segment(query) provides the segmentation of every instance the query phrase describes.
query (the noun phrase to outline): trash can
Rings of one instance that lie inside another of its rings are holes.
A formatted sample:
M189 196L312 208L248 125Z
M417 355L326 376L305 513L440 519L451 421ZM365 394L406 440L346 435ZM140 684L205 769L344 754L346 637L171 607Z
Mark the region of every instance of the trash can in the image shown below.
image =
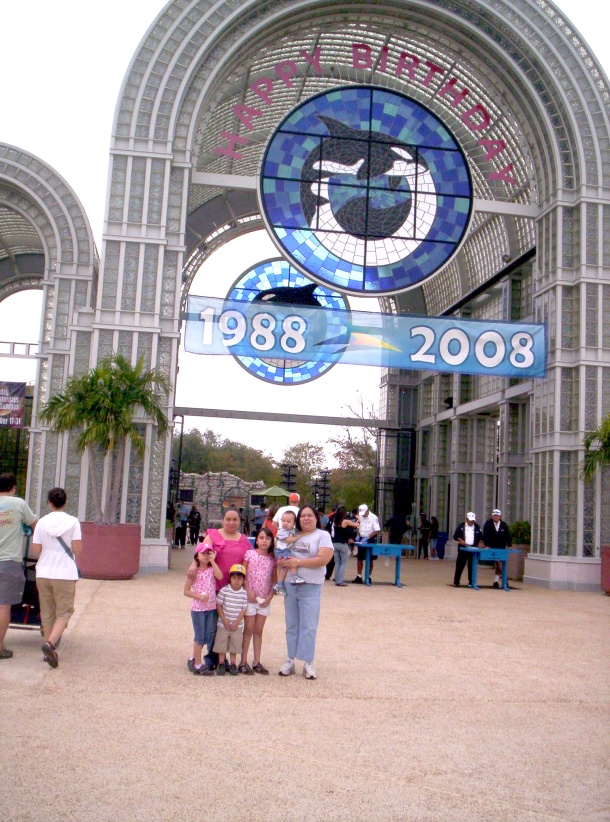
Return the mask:
M439 531L437 539L436 547L437 555L439 559L444 559L445 551L445 547L449 537L448 533Z

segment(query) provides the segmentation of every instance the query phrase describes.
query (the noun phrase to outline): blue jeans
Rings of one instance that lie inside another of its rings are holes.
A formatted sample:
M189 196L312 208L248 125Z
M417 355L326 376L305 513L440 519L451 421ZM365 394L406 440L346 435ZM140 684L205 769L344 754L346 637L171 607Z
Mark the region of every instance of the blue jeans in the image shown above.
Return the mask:
M194 642L202 647L207 646L208 652L203 659L204 664L211 669L217 662L217 656L212 651L216 635L217 621L218 615L216 610L210 610L208 611L191 611L192 620L194 631Z
M286 584L285 612L287 651L288 657L292 659L297 658L311 664L314 660L316 635L319 619L322 584L305 583L298 585Z
M349 548L347 544L337 543L333 544L334 549L335 565L334 580L336 585L344 582L347 565L347 562L349 554Z

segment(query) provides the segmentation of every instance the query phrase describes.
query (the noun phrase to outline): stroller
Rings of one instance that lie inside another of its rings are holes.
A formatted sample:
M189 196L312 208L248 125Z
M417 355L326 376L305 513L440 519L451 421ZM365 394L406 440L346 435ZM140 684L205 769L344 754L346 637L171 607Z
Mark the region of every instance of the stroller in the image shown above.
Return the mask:
M30 540L34 530L29 526L23 524L23 531L26 538L26 547L23 562L26 579L21 603L11 606L10 624L11 628L30 630L40 630L41 626L39 601L36 583L36 575L35 568L37 560L28 558Z

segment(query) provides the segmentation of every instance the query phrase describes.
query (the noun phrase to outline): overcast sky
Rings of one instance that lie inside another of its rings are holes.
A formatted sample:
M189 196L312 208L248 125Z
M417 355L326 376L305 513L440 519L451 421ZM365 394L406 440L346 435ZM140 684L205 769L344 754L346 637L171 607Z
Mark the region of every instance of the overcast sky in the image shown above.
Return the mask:
M0 139L41 157L67 180L81 201L90 220L99 250L101 246L110 137L115 107L127 66L150 24L165 4L156 0L107 0L102 4L87 5L78 0L30 0L20 3L2 2L2 48L0 52L0 75L3 79ZM367 403L378 401L379 369L337 366L311 385L295 387L268 386L248 375L228 357L205 357L183 354L180 358L177 405L337 415L354 399L354 392L360 389ZM221 434L260 448L279 458L284 448L298 441L325 442L331 431L322 426L299 426L190 418L186 427L212 427ZM278 253L262 232L258 240L251 236L217 251L193 284L192 293L224 297L228 286L252 263ZM565 0L558 5L588 43L608 73L608 39L609 7L597 0ZM24 292L0 303L0 340L34 342L38 337L40 321L40 292ZM29 381L36 373L28 360L12 361L0 356L0 380ZM370 300L349 301L357 310L373 310Z

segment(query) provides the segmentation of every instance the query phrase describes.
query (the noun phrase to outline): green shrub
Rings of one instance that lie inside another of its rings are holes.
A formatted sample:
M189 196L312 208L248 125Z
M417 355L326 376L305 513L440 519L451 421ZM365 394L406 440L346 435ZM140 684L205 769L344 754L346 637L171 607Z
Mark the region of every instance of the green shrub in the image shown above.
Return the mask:
M514 545L518 545L522 544L527 545L531 545L531 524L527 521L517 521L510 526L512 541Z

